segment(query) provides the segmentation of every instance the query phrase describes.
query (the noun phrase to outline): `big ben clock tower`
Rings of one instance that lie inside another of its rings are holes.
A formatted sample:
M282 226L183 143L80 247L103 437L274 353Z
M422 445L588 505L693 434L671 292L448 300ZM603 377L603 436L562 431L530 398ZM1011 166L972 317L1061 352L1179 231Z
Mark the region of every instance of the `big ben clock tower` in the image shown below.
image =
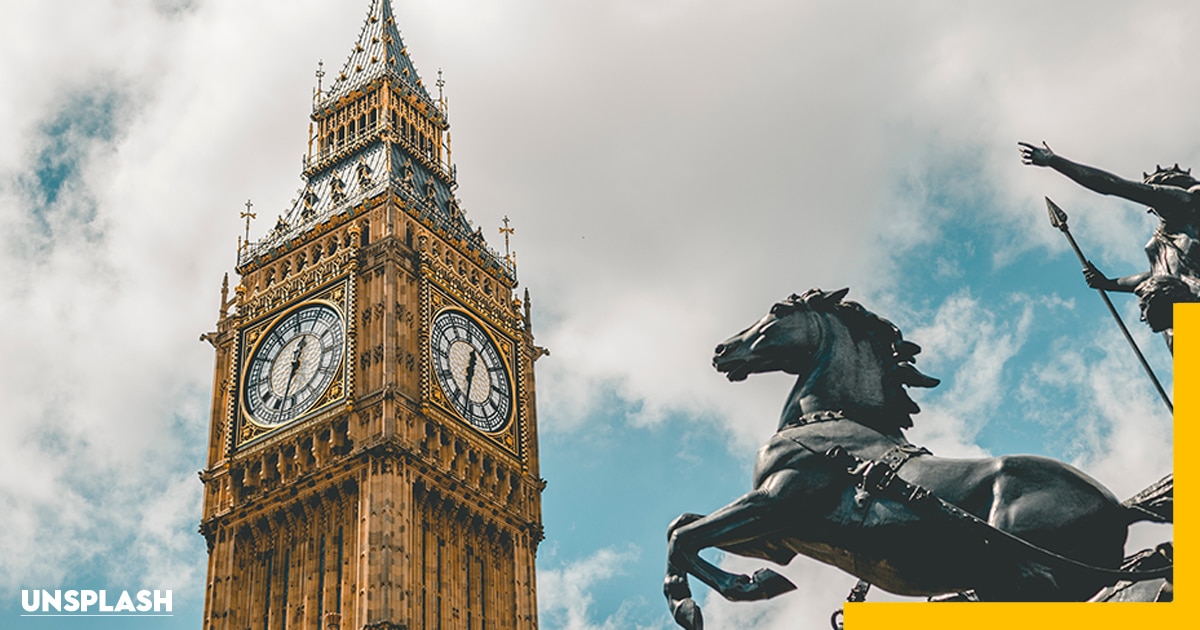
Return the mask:
M314 99L312 140L300 197L264 238L240 247L234 297L224 290L217 330L204 336L217 350L201 531L209 546L204 628L230 630L422 630L531 630L537 627L534 556L542 534L533 363L544 351L532 343L528 297L518 300L513 262L494 253L467 220L457 201L444 102L430 98L401 40L388 0L375 0L343 70Z

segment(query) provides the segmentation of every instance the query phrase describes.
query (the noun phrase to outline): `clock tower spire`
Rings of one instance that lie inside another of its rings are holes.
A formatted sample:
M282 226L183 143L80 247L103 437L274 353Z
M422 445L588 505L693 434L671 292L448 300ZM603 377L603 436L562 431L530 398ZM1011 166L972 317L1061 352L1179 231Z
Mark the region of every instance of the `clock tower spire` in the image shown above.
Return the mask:
M314 93L309 152L303 163L301 194L281 212L272 231L239 247L232 313L225 303L215 332L205 336L217 349L201 531L209 547L204 629L418 630L423 628L521 630L537 628L534 557L542 535L533 362L545 352L533 343L526 300L518 300L512 260L493 251L462 210L448 148L449 128L442 99L431 99L402 41L389 0L370 0L370 8L356 42L340 72Z

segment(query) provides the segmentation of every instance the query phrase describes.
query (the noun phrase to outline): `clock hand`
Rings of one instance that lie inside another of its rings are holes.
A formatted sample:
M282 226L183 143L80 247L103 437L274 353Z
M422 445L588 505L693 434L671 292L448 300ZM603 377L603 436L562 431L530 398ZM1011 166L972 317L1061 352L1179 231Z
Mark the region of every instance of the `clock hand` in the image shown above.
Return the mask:
M472 347L467 370L465 392L467 395L469 401L477 363L477 354Z
M281 400L286 403L297 371L300 365L302 352L306 343L306 337L301 337L300 341L297 347L293 352L293 358L291 363L289 376L285 390L284 395Z
M301 356L307 340L307 336L301 338L297 347L293 352L292 365L291 364L293 376L301 361Z

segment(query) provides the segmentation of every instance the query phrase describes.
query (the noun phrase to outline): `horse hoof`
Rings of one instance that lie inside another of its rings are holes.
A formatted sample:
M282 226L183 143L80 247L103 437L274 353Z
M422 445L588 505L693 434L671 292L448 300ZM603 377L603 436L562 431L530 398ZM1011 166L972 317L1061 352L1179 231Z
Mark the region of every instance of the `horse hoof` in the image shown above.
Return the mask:
M674 619L678 625L688 630L703 630L703 620L700 608L692 598L687 598L680 601L676 606L673 612Z
M692 596L686 577L675 575L669 575L664 581L663 591L668 600L673 601L680 601Z
M753 582L758 586L758 593L762 599L769 599L790 591L795 590L796 586L785 577L770 569L764 568L755 572L752 577Z

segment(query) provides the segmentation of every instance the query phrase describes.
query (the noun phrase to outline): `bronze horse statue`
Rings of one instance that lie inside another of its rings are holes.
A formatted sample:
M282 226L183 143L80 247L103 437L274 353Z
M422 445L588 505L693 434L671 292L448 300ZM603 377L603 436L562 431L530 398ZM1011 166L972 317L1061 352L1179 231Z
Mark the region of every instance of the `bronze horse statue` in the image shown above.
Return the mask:
M756 323L717 346L712 364L734 382L754 373L782 371L799 377L785 404L778 430L758 452L753 475L753 490L710 515L682 514L668 528L668 570L663 589L676 623L691 630L703 628L701 611L691 595L687 577L690 573L731 601L765 600L796 588L787 578L765 567L752 576L731 574L699 556L701 549L713 548L786 566L798 553L835 566L889 592L913 597L972 591L979 599L994 601L1083 601L1116 580L1112 573L1122 562L1128 525L1139 520L1160 520L1143 510L1123 505L1100 483L1067 464L1044 457L1016 455L977 459L942 459L908 442L902 433L918 410L905 387L934 387L940 382L914 368L918 345L904 339L896 325L843 298L848 290L829 293L814 289L778 302ZM873 469L903 488L906 498L868 488Z

